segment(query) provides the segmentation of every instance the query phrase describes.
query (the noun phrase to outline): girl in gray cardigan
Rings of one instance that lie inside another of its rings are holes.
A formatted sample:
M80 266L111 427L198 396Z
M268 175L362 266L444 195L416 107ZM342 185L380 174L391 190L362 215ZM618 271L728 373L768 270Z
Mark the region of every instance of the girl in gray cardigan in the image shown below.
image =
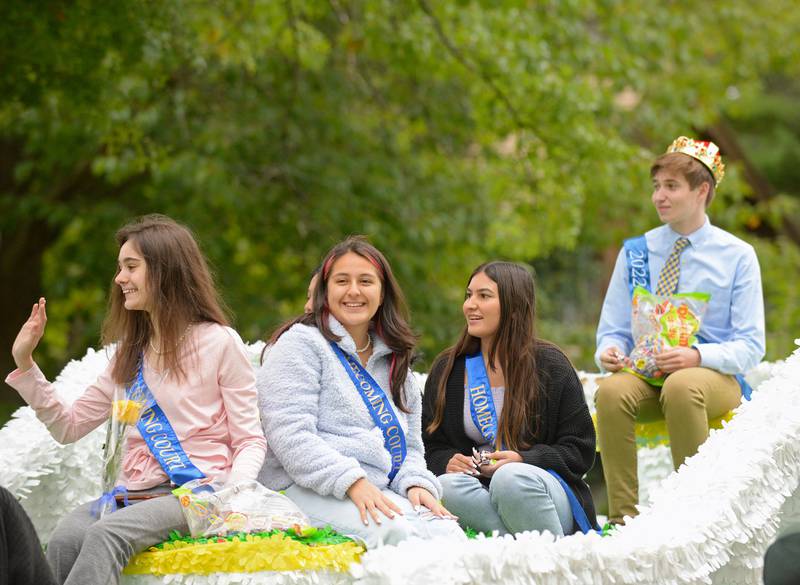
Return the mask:
M269 452L259 480L269 488L284 491L318 526L330 525L338 531L364 541L368 547L395 543L412 536L427 538L439 535L464 536L447 510L438 502L442 492L438 480L426 467L421 436L421 396L408 372L415 339L406 322L403 296L382 253L361 238L349 238L327 253L313 298L313 310L279 336L271 348L258 375L259 404Z

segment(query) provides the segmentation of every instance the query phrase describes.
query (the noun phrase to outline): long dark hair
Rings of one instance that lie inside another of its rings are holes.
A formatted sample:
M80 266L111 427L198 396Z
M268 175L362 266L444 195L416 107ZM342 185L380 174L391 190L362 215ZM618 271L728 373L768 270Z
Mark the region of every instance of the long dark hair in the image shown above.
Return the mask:
M536 336L535 323L535 289L532 275L524 266L509 262L493 261L483 264L475 269L468 279L468 284L476 274L484 273L497 284L500 304L500 320L497 333L489 350L488 362L493 369L499 353L499 364L505 377L505 391L503 408L498 425L497 441L509 449L518 450L529 448L538 428L537 408L540 396L536 364L536 347L542 343ZM466 325L456 344L443 352L436 361L445 360L444 369L436 391L434 418L426 429L430 433L434 432L442 423L444 415L446 384L457 358L480 352L480 339L469 335ZM533 432L532 436L529 430L533 421Z
M381 304L372 320L375 331L392 351L392 360L390 368L390 388L393 400L397 407L404 412L408 412L404 395L405 382L412 361L417 338L408 324L408 310L404 295L394 276L390 266L383 254L362 236L350 236L333 247L326 255L321 265L321 273L314 292L312 313L306 314L280 326L269 341L274 342L293 324L298 323L317 327L324 337L330 341L338 342L342 339L332 332L328 324L329 308L327 302L328 282L331 268L337 259L350 252L354 253L366 259L375 266L381 281L383 297Z
M130 240L146 262L146 284L150 297L151 311L125 309L122 289L112 279L108 309L103 326L102 339L104 344L118 343L111 377L119 384L126 384L135 377L140 359L154 331L153 322L157 323L162 348L171 348L163 354L164 366L179 379L185 378L185 371L180 361L180 343L189 326L194 323L211 322L228 325L228 321L207 263L194 237L188 228L163 215L151 214L137 219L121 228L115 235L119 247ZM114 277L120 272L118 266Z

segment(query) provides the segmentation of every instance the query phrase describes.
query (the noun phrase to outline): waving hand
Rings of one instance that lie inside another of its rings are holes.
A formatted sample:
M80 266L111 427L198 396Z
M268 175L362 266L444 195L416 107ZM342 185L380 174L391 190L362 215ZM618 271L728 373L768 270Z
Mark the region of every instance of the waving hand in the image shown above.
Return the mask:
M44 333L47 318L46 313L46 301L43 296L33 305L31 313L28 319L21 328L12 346L12 356L19 370L25 371L31 368L34 364L32 353L37 346Z

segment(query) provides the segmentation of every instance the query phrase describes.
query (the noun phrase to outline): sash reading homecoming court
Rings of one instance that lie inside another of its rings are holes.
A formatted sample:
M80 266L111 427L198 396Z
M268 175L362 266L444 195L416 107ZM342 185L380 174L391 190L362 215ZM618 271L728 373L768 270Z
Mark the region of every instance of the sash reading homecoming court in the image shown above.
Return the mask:
M498 419L482 352L465 357L468 396L471 416L474 423L487 443L494 446L497 436ZM556 471L547 469L546 471L556 479L564 490L569 502L573 518L582 532L587 533L594 530L583 508L571 488Z
M137 424L137 428L152 454L165 472L173 484L180 486L191 480L205 478L205 476L191 461L181 445L179 440L166 415L158 404L143 377L143 369L141 363L136 378L131 386L126 390L129 398L138 395L144 398L145 407Z
M386 394L380 386L359 362L350 355L343 352L336 343L330 342L332 349L344 367L354 385L358 391L374 422L380 429L384 438L384 447L390 455L391 463L391 469L388 476L390 482L394 479L407 454L407 449L405 435L390 401Z
M189 459L168 419L153 395L143 376L143 360L140 361L135 379L125 390L126 399L143 404L143 410L137 423L137 428L151 453L173 484L180 486L189 481L206 477ZM93 506L93 514L97 514L103 507L109 507L112 511L116 509L116 496L124 498L124 503L128 506L127 488L123 486L116 486L113 491L102 494ZM212 489L206 486L201 486L200 490L205 491Z

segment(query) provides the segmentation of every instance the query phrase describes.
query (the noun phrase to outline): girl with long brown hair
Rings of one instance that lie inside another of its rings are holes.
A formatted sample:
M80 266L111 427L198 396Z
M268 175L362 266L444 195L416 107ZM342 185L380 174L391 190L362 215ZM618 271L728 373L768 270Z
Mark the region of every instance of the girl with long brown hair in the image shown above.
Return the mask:
M118 495L126 506L97 518L95 501L85 504L63 518L50 538L46 554L59 583L87 585L117 583L121 572L132 555L167 538L172 530L189 531L178 500L169 493L173 486L204 477L221 484L255 479L263 462L266 446L256 410L255 376L239 336L229 327L205 260L189 229L164 216L151 214L123 227L117 234L119 253L103 335L104 342L117 347L105 372L70 406L61 400L34 362L32 354L44 333L46 321L45 298L38 300L11 349L18 368L6 379L34 409L59 443L75 442L108 419L117 395L131 396L134 391L146 398L138 423L132 420L124 439L126 445L114 491L103 495L102 506L114 507L114 495Z
M423 410L423 436L428 466L442 482L444 504L458 517L461 524L477 530L503 534L545 529L558 536L597 528L590 490L581 478L593 465L595 450L594 429L579 380L568 358L554 345L537 338L535 331L535 293L532 275L521 265L496 261L480 265L469 278L463 309L467 324L455 345L442 353L436 360L426 383Z
M404 297L383 254L363 238L351 237L336 245L324 259L314 292L312 310L279 335L267 354L258 376L259 404L269 452L260 480L269 488L284 491L319 526L327 525L365 542L368 547L395 543L411 536L429 537L438 534L464 535L439 502L440 485L426 468L421 437L421 396L408 371L416 340L408 325Z

